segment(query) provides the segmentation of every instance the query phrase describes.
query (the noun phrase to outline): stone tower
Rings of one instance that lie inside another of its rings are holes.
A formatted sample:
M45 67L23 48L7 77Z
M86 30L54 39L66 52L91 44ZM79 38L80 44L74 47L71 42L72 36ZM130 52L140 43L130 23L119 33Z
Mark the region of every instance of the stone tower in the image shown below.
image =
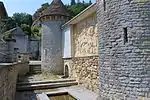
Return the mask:
M69 20L69 16L70 16L67 11L64 5L61 0L53 0L49 7L45 10L44 10L40 19L42 22L42 31L41 29L42 37L42 46L41 44L42 49L41 53L42 59L42 71L45 72L49 72L55 74L63 74L62 51L62 34L61 27L65 22Z
M98 31L100 35L99 42L100 67L100 100L149 100L150 98L150 1L148 0L97 0L98 11L97 13L98 27Z
M4 18L8 16L5 8L3 2L0 1L0 19Z

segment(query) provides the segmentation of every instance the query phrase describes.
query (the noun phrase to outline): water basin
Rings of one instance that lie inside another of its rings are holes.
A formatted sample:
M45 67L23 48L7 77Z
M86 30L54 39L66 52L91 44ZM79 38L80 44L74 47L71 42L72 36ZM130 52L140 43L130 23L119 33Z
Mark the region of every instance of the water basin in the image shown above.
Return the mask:
M63 93L65 94L61 94L49 95L48 96L50 100L78 100L69 94L67 93Z

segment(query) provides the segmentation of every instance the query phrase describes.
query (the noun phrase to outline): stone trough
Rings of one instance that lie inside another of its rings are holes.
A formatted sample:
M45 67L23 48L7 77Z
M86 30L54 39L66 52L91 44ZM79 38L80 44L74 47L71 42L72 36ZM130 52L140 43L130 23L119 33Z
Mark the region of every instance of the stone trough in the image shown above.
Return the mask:
M63 96L67 96L64 98L69 98L67 97L71 98L68 100L97 100L98 95L84 88L78 86L74 86L72 87L60 88L59 90L51 92L47 92L39 94L37 96L39 100L54 100L52 99L57 100L63 100L63 97ZM62 99L60 99L61 97Z

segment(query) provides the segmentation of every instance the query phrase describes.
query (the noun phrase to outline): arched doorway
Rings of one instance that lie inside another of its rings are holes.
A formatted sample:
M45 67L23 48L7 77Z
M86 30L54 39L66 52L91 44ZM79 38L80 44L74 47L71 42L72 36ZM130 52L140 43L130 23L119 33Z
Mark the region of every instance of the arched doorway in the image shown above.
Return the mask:
M65 65L65 74L64 72L65 77L69 77L69 69L68 65Z

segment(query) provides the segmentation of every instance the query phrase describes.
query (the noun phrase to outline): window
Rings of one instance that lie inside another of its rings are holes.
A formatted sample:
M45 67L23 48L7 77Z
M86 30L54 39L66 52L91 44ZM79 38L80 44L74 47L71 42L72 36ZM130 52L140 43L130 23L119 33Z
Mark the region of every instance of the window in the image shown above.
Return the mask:
M128 32L127 27L125 27L124 29L123 27L124 35L124 44L128 42L128 35L127 30Z
M103 0L103 2L104 12L106 9L106 0Z

